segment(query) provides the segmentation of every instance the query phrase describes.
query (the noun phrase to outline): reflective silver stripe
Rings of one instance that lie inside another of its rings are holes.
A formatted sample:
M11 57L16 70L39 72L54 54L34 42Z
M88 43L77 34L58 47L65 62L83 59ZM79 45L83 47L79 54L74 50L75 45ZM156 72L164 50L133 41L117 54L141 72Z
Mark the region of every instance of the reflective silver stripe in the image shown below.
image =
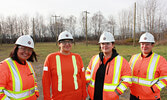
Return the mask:
M6 95L1 99L4 100L9 100L11 99L6 96L8 95Z
M104 90L107 91L114 91L117 87L118 86L108 85L104 85Z
M157 82L157 84L161 89L165 87L166 86L162 81L158 81L160 82Z
M153 52L152 57L149 64L147 71L148 72L147 75L147 79L153 79L155 77L153 77L156 70L155 68L158 66L156 66L157 64L156 65L157 60L160 60L156 58L158 58L158 55L154 53Z
M35 93L35 89L30 90L22 93L15 94L17 93L12 93L6 90L4 90L4 92L7 96L11 98L18 99L25 98L23 97L29 96Z
M36 81L35 73L33 68L31 64L29 63L31 62L26 61L30 69L31 73L33 73L34 82L35 81ZM38 88L36 86L35 89L36 90L38 91Z
M62 91L62 76L61 67L60 56L58 55L56 55L56 58L57 68L58 82L58 91Z
M139 78L135 77L137 78L133 77L132 80L132 81L137 83L149 86L155 84L156 81L157 83L157 79L154 80L154 77L157 65L158 61L160 56L154 53L153 53L148 66L147 73L147 78L146 79L142 78ZM139 54L135 55L135 56L132 62L131 67L131 69L134 65L132 64L135 64L135 60L136 61ZM132 71L133 73L133 70Z
M118 84L113 85L111 84L105 84L104 82L104 90L107 91L114 91L116 88ZM93 88L95 84L95 82L91 80L90 83Z
M92 78L90 76L86 75L86 80L90 80Z
M134 63L137 58L138 57L140 53L135 55L133 56L135 56L132 61L131 68L134 66Z
M159 79L151 80L150 81L145 79L139 78L134 78L133 76L132 81L132 82L137 83L148 86L153 86L151 85L155 84L158 80Z
M125 78L120 78L125 82L132 82L131 78L127 78L123 77Z
M104 83L104 90L107 91L114 91L117 87L119 83L120 79L119 81L120 77L120 73L122 65L123 59L122 57L118 55L115 59L114 70L113 83L112 84ZM96 59L93 61L93 63L92 67L94 67L96 63L96 62L98 59L100 57L98 56L95 57L99 57L98 58L94 58ZM131 82L131 79L129 78L124 78L122 79L129 81L127 82ZM91 80L90 83L93 88L94 86L94 81ZM123 91L125 87L124 86L120 86L120 87ZM93 73L93 70L91 70L91 73Z
M122 93L127 89L127 86L126 85L122 83L123 84L120 84L118 88L120 89Z
M91 71L87 66L86 73L86 80L90 80L91 77L90 76ZM88 75L88 73L89 73L89 74Z
M4 91L0 89L0 93Z
M93 60L91 68L91 73L90 78L92 78L93 73L95 66L96 65L99 58L99 55L96 55L96 56Z
M30 70L33 74L34 80L35 78L35 73L32 66L31 66L30 62L26 61L30 69Z
M121 60L122 57L118 55L119 56L115 57L114 71L113 80L114 83L112 84L115 84L119 83L120 74L121 68L122 64L121 66L122 62L122 58ZM115 64L116 64L116 65L115 66Z
M18 73L15 67L14 63L13 63L11 58L7 58L6 61L9 62L10 65L8 66L11 66L11 72L12 70L11 74L12 72L14 76L13 75L14 79L13 81L15 85L14 88L13 92L14 91L17 91L15 92L21 91L21 86L22 82L21 84L22 80L20 80L19 75L17 75L21 73Z
M163 79L167 80L167 76L163 77L158 78L161 79L159 80Z
M76 61L76 58L73 54L72 56L73 65L74 69L74 73L73 76L74 80L75 90L79 89L78 88L77 75L78 71L77 67L78 69Z
M135 57L133 58L131 66L130 65L132 72L132 76L133 74L133 69L137 59L139 57L140 53L133 56Z

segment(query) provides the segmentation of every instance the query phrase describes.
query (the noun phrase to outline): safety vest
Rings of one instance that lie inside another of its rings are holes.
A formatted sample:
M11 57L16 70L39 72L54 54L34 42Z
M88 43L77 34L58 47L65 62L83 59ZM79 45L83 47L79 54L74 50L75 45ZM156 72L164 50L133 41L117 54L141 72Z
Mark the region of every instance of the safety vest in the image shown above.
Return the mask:
M114 68L113 78L112 83L105 83L104 81L104 86L103 90L107 92L113 91L111 92L115 91L116 87L117 88L123 93L127 88L127 86L123 83L120 82L120 77L122 79L121 80L127 82L131 83L131 78L132 77L128 76L119 77L121 76L121 70L123 63L122 65L123 61L123 57L122 57L118 55L118 56L115 57ZM92 74L86 74L86 79L87 81L90 80L90 87L94 88L95 84L95 79L93 79L93 74L95 67L99 61L100 60L99 55L96 55L93 60L91 68L91 71L88 67L87 70L88 71L92 72L90 73Z
M131 66L130 64L132 71L132 76L133 74L132 78L132 82L137 84L150 87L154 84L159 88L160 91L163 87L164 87L167 85L162 82L158 80L163 79L163 77L159 78L154 78L155 76L155 74L158 62L159 62L160 55L153 53L149 62L146 75L146 78L144 78L138 77L133 75L134 65L135 67L136 62L139 58L141 55L141 53L137 54L133 56Z
M58 55L56 55L57 71L58 81L58 91L62 91L62 77L61 64L60 56ZM79 89L78 88L77 75L78 72L76 60L76 58L73 54L72 57L72 61L74 69L74 74L73 75L75 90Z
M21 89L23 88L22 83L22 81L20 73L17 66L16 67L16 63L11 58L7 58L5 61L7 62L9 69L11 73L13 84L13 91L5 89L0 90L1 91L5 94L5 95L2 100L18 99L20 100L25 99L35 94L35 90L38 88L34 87L26 90ZM35 74L33 69L31 65L28 61L26 61L31 72L32 74L33 72L33 77L35 81L35 76L34 76Z

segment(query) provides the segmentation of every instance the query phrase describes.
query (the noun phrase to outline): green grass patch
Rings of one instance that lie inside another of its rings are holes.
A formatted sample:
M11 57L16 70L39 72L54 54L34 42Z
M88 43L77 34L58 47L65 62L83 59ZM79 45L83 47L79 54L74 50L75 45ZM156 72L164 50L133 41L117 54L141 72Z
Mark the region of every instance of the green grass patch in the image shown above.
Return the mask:
M58 45L55 44L57 43L36 43L35 46L35 50L38 55L38 62L31 63L34 65L34 68L37 75L38 85L39 83L39 88L40 92L42 92L41 82L42 76L42 74L43 64L47 55L51 53L59 51L59 49ZM86 68L89 63L89 62L92 57L93 56L99 53L99 45L90 45L86 46L85 44L81 43L75 43L77 44L73 45L72 50L73 53L79 53L82 58L85 68ZM115 45L117 52L127 60L129 61L130 58L133 54L140 53L140 47L138 46L134 47L130 45ZM14 46L14 44L2 44L4 45L0 45L0 61L1 61L8 57ZM158 54L159 54L167 59L167 46L165 45L154 46L153 51ZM161 93L162 100L166 100L164 99L167 98L167 89L164 89ZM39 93L41 94L43 93Z

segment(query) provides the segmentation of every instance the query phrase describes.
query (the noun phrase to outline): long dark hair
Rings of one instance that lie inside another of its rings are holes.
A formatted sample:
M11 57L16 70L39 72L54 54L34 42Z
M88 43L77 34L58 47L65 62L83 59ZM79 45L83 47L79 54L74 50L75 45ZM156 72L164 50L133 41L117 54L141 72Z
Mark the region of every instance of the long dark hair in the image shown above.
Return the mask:
M19 61L17 53L18 51L18 46L21 46L19 45L15 45L9 56L10 57L14 60L15 60L19 63L22 64L20 60ZM27 60L27 61L34 62L34 58L37 63L37 56L34 50L33 50L31 55Z

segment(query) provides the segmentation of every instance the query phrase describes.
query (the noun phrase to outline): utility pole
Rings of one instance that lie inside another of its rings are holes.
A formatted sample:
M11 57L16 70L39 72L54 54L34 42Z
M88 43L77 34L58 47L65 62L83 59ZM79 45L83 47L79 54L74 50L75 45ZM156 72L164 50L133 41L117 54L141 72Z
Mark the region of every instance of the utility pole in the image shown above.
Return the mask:
M135 40L136 28L136 1L134 4L134 24L133 37L133 46L135 46Z
M61 17L59 16L58 16L54 15L56 16L51 16L55 18L55 26L54 24L56 31L55 29L56 33L55 31L56 44L57 46L57 42L58 32L57 21L57 17Z
M85 11L84 11L86 15L86 17L85 28L86 40L86 47L88 45L87 36L87 14L89 14L89 12Z
M34 17L33 19L33 35L34 45L36 41L35 32L35 28Z

